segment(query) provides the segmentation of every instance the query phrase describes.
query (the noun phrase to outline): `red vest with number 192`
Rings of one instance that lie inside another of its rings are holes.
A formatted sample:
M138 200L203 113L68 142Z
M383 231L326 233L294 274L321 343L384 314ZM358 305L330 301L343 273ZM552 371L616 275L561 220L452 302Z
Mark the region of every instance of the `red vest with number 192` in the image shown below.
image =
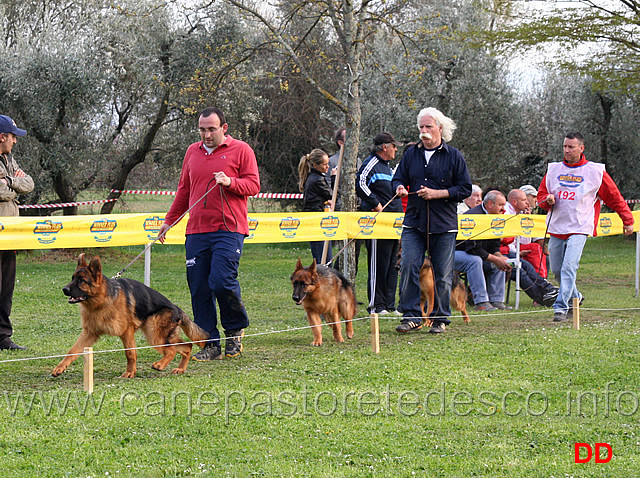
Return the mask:
M555 203L548 227L548 232L554 234L583 234L592 235L594 230L595 212L594 204L597 199L597 194L601 186L605 168L604 164L588 162L578 167L569 167L563 162L549 164L546 179L547 191L555 196Z

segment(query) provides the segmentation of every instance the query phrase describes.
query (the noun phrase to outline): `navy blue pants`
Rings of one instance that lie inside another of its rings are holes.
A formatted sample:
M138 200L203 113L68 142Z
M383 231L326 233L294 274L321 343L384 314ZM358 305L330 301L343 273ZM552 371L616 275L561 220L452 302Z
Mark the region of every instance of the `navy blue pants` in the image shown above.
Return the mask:
M185 237L187 279L190 290L194 322L210 334L210 341L215 342L220 340L220 334L217 327L216 301L220 310L220 322L225 331L230 332L245 328L249 325L249 320L241 298L241 291L237 276L238 267L244 241L244 236L238 233L223 231L218 231L210 233L190 234Z
M395 267L399 246L398 239L366 239L365 243L368 253L368 274L367 289L369 301L368 310L371 312L378 312L385 310L391 312L396 309L395 301L398 277L398 273Z

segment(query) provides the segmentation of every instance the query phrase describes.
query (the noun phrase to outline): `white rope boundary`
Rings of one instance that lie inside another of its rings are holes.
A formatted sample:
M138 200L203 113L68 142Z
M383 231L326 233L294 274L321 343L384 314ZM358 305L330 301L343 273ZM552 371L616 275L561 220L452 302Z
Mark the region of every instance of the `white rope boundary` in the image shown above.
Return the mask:
M95 354L100 354L122 352L133 350L141 350L153 348L158 348L192 344L192 345L203 341L191 341L171 344L151 345L127 348L100 350L89 352L83 352L72 354L63 354L12 359L0 360L0 364L14 362L22 362L45 359L60 358L68 356L81 356ZM342 320L337 322L295 327L273 331L261 332L250 334L245 334L243 338L262 336L321 327L325 325L329 326L337 324L341 324L346 321ZM477 314L469 314L469 317L491 317L533 314L548 313L551 309L545 308L540 310L526 311L512 311L496 312ZM582 308L581 306L580 311L635 311L640 310L640 308L626 308L620 309L598 308ZM422 320L422 317L403 317L390 315L378 316L378 320L391 320L418 319ZM371 315L352 319L352 322L372 319ZM444 316L436 316L429 319L444 318ZM220 341L227 340L227 337L221 337ZM446 316L450 319L459 316Z

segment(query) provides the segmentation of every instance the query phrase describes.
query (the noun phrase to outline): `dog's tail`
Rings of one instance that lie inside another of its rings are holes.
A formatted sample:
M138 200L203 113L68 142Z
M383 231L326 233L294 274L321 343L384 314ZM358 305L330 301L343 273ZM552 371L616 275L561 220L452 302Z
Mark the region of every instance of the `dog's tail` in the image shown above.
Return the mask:
M202 348L206 345L206 341L209 337L209 333L208 333L200 327L187 316L187 314L180 310L181 315L180 326L189 339L195 343Z

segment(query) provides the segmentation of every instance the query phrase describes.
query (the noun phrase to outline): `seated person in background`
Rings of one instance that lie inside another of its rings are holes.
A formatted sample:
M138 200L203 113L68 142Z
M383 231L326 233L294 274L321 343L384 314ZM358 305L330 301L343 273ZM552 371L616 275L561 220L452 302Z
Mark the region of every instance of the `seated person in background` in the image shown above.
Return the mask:
M544 253L543 246L544 238L533 238L526 236L520 236L520 253L521 257L530 263L541 277L546 278L548 274L547 270L546 257ZM527 193L520 188L511 190L507 197L508 201L505 207L506 214L531 214L531 208ZM513 254L511 257L515 257L516 249L516 243L514 241L509 244L509 252Z
M475 310L488 311L509 308L504 304L505 284L505 272L511 271L511 266L504 255L500 251L501 240L497 239L469 240L464 241L456 245L454 269L459 272L465 272L475 305ZM465 214L504 214L506 201L505 195L498 191L492 190L487 193L481 204L468 210Z
M457 210L457 214L459 215L463 214L471 208L478 206L482 203L482 194L483 192L479 185L473 184L472 187L472 193L469 197L465 198L462 202L458 203Z
M548 307L552 306L558 294L558 288L554 286L542 277L537 271L535 266L546 262L540 244L531 241L531 238L524 236L520 236L520 250L521 257L528 260L521 261L520 276L520 286L525 293L537 303ZM529 204L527 200L526 193L520 189L514 189L509 192L508 197L508 202L505 207L506 214L522 214L529 210ZM503 246L502 252L510 258L516 258L516 241L511 238L506 238L512 241L502 240ZM516 274L511 274L510 279L516 281Z
M526 214L534 214L534 209L538 206L537 199L537 189L533 186L528 184L520 187L519 189L525 193L527 201L529 205L529 211L526 212Z

